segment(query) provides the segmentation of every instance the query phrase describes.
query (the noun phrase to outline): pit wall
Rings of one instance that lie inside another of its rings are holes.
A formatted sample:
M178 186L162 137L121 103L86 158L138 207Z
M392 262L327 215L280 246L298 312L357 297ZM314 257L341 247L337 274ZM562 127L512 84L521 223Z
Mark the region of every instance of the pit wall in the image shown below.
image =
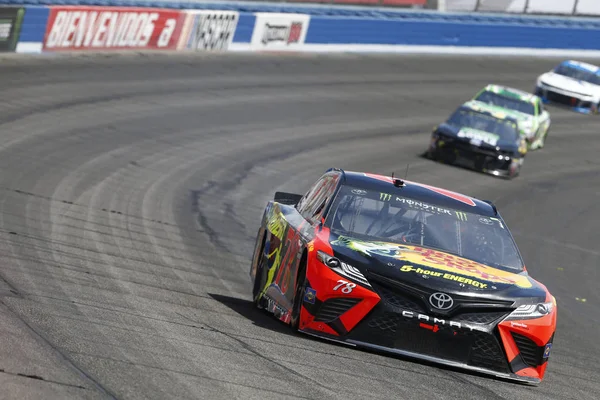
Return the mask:
M0 51L26 53L138 50L346 52L472 53L518 55L600 55L600 19L564 17L537 17L521 15L469 13L452 13L433 11L394 10L375 8L310 6L250 3L206 3L144 2L158 7L132 7L136 2L98 1L83 5L45 6L34 5L10 6L6 0L0 0ZM184 6L198 8L180 9Z

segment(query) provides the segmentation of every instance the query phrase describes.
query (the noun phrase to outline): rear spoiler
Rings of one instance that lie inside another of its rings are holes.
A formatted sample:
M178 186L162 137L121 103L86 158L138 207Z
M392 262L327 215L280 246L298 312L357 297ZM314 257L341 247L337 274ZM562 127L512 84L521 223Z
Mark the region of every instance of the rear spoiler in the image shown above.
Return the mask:
M299 202L302 197L302 195L284 192L276 192L274 196L274 201L282 204L289 205L295 205Z

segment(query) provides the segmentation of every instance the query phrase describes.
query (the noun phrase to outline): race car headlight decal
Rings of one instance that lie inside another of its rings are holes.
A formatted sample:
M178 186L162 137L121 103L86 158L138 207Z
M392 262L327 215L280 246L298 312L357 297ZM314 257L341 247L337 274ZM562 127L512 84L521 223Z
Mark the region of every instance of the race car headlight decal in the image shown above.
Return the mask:
M319 250L317 253L317 258L325 265L337 273L362 284L366 286L371 286L363 274L356 268L342 261L335 257L331 256L324 252Z
M339 267L340 261L336 258L332 256L331 256L324 252L318 249L317 254L317 258L324 264L331 268Z
M547 302L545 303L531 304L521 305L509 315L508 320L512 320L531 319L540 318L551 313L554 307L554 302Z

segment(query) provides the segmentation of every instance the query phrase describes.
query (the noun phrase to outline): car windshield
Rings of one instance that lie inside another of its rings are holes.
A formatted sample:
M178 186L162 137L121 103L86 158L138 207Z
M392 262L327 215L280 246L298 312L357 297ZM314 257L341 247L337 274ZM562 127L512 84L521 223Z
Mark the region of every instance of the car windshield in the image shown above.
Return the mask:
M443 251L493 267L512 271L522 271L524 267L523 262L516 245L503 220L472 213L468 213L391 194L367 191L357 187L343 186L338 195L328 216L328 223L332 233L361 240L381 241L420 246Z
M517 140L519 134L515 125L512 121L505 120L481 113L464 109L459 109L449 118L448 123L459 127L466 127L494 134L501 139L509 141L513 141Z
M593 72L582 68L577 68L573 66L565 64L559 66L553 71L557 74L569 77L574 79L591 83L596 85L600 85L600 76Z
M533 104L529 102L520 100L519 99L501 95L490 91L485 91L475 98L475 100L485 103L517 111L531 115L535 115L535 108Z

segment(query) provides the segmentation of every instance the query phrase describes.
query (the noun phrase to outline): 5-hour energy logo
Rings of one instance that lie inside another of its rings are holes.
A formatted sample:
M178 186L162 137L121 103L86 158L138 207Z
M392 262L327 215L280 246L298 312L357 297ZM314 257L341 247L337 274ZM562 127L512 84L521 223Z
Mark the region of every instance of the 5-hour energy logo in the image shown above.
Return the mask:
M430 276L437 277L444 279L458 282L473 286L480 289L484 289L488 288L488 284L480 282L476 280L449 273L428 270L419 267L415 267L411 265L405 265L400 268L400 272L414 272L421 275L426 275Z
M516 285L523 288L531 288L532 284L527 276L517 274L478 263L469 259L435 250L416 246L402 245L395 243L363 241L345 236L340 236L330 244L339 245L350 248L368 256L381 256L425 266L435 270L447 272L451 275L458 274L489 282Z

